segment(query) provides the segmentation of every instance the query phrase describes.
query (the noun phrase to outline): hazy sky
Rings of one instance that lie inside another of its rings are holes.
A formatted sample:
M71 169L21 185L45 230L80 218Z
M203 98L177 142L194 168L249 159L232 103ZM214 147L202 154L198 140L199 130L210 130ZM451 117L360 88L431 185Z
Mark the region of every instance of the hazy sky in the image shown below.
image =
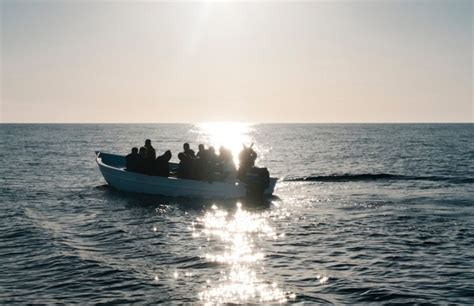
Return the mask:
M282 2L223 2L213 3L187 2L77 1L1 1L1 122L192 122L215 121L294 122L473 122L473 5L471 0L337 1Z

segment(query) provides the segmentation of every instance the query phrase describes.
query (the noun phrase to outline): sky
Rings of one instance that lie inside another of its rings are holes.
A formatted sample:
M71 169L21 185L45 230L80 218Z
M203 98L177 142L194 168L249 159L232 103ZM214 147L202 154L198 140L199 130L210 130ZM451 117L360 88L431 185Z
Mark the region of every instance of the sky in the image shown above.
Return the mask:
M76 1L46 1L0 0L1 37L0 85L1 93L0 122L155 123L232 121L259 122L474 122L473 81L473 2L469 0L417 0L266 2L260 1L232 2Z

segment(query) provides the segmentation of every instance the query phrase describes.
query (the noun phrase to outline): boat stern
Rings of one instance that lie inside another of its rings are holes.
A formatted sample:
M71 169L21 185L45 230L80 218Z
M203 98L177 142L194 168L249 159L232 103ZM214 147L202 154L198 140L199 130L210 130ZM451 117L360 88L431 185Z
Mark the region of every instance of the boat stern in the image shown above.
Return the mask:
M269 186L265 189L264 194L267 195L272 195L274 191L276 184L278 180L278 178L274 177L270 177L270 181Z

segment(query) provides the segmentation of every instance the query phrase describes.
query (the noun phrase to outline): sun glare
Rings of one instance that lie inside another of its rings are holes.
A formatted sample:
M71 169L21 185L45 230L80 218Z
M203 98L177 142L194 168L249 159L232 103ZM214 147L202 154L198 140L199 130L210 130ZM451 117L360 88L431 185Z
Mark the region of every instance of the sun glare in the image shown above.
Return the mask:
M209 122L198 124L194 130L198 135L198 141L204 144L212 146L218 151L220 146L223 146L231 150L234 158L234 162L238 165L238 155L244 145L248 146L252 144L253 139L250 135L252 128L252 124L240 122Z

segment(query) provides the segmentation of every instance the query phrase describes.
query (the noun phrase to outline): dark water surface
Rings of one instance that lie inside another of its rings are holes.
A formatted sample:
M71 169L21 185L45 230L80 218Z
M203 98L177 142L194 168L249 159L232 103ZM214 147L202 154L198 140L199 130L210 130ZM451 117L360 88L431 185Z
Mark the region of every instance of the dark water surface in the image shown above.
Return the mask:
M0 126L1 161L0 204L0 303L4 303L193 302L224 302L247 303L269 302L364 303L474 303L474 124L366 125L60 125L4 125ZM281 178L275 193L277 197L261 202L161 198L122 193L107 187L94 162L94 150L126 154L131 146L141 145L145 138L150 138L159 153L171 148L175 158L183 142L189 141L195 149L199 142L228 145L236 151L242 142L254 142L259 155L258 164L267 166L272 174Z

